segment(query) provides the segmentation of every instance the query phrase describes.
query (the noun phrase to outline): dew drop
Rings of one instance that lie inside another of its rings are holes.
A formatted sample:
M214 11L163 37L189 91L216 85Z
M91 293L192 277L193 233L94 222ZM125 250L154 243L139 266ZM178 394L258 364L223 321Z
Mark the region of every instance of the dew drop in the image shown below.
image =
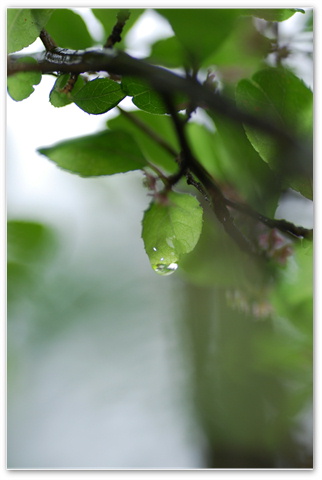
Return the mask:
M163 276L169 275L175 272L178 267L178 264L176 263L171 263L167 265L165 264L157 264L153 266L154 271Z

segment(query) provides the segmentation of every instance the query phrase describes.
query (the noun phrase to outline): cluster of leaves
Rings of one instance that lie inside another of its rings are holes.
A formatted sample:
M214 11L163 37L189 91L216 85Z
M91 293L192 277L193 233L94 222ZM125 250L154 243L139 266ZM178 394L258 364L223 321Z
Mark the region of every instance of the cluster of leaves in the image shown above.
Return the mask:
M309 144L312 136L312 91L292 72L283 66L271 67L264 63L272 47L272 40L259 32L254 21L255 17L271 22L284 21L301 10L295 9L208 9L194 10L158 9L158 13L170 23L174 33L172 37L158 41L152 46L148 61L166 67L185 68L204 77L205 85L216 89L216 82L212 83L214 77L221 79L223 92L235 96L236 105L240 108L269 119L275 124L285 127ZM68 86L71 77L67 74L58 75L49 97L53 107L61 107L73 103L89 114L102 114L115 108L128 95L137 109L130 117L122 114L107 123L107 130L91 135L66 141L38 150L63 169L84 177L116 174L141 169L148 175L157 171L162 181L177 169L172 151L179 153L180 149L167 108L159 94L146 82L135 77L125 76L119 79L110 78L104 73L79 75L71 90ZM306 197L312 199L312 185L309 166L304 162L297 167L290 164L290 159L284 159L283 175L279 175L281 171L281 154L272 138L250 126L234 123L213 112L207 111L210 129L190 119L187 125L187 137L198 160L217 181L266 214L273 215L281 192L290 187L298 191ZM158 196L154 190L154 198L143 219L143 240L153 268L161 273L168 272L166 265L176 265L181 257L192 250L198 242L202 229L202 210L195 198L184 192ZM95 43L88 31L85 23L79 15L69 9L8 9L8 52L12 53L32 43L44 27L60 47L71 49L93 48ZM18 101L28 97L42 78L40 72L22 72L8 78L8 90L11 97ZM117 12L113 9L91 9L95 16L102 24L106 36L112 31ZM126 26L128 32L143 13L144 9L134 9ZM188 99L175 96L177 111L190 108ZM204 69L213 67L215 73L206 74ZM185 27L193 23L193 34ZM163 138L168 148L155 138Z

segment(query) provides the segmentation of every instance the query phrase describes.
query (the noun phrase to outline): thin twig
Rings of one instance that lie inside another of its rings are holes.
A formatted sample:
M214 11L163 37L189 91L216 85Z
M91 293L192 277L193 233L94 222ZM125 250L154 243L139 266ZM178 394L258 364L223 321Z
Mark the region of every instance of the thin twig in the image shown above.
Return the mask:
M162 95L170 113L178 138L182 150L181 155L182 162L177 177L181 177L189 170L196 175L205 188L212 200L213 209L218 219L223 226L225 230L233 239L237 243L241 249L249 254L258 254L255 249L254 245L243 235L235 225L233 220L225 203L224 197L221 191L209 174L195 158L192 153L185 134L184 125L181 121L173 104L172 98L168 95Z
M311 239L313 234L313 230L294 225L293 223L281 219L271 219L254 210L248 205L228 199L222 194L219 199L226 204L225 205L250 217L257 220L270 228L275 228L283 232L288 234L294 238L304 238ZM166 151L171 154L174 158L178 158L178 153L170 144L159 135L144 122L136 116L129 112L125 111L118 106L119 111L143 132L161 146ZM210 202L210 197L203 185L194 178L189 168L185 173L187 180L187 184L191 185L197 189L208 203ZM212 185L211 189L219 191L219 187L217 187L214 179L208 174L209 178L209 181L212 181ZM149 165L152 168L158 173L154 165ZM165 183L163 174L161 180ZM205 171L202 178L205 178L206 173Z
M122 32L126 22L129 19L130 15L130 11L126 9L125 9L118 11L117 18L117 22L114 26L111 34L108 38L104 46L104 48L111 48L113 47L115 43L119 42L122 40L121 35Z
M151 128L144 122L136 116L131 113L124 110L119 106L117 107L121 114L129 120L157 143L166 151L173 157L177 157L178 152L167 142Z
M45 47L46 51L50 52L56 48L57 48L57 45L49 34L45 29L42 29L39 35L39 37Z

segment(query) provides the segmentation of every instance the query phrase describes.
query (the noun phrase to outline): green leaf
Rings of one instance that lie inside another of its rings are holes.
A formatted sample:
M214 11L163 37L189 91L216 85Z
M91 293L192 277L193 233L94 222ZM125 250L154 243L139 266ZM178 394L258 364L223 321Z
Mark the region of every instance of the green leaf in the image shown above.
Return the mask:
M63 8L65 9L55 9L49 21L46 26L47 31L59 47L73 49L85 49L93 46L94 42L88 31L87 27L81 16L69 9Z
M76 83L75 83L71 92L64 93L64 88L67 84L70 78L70 74L63 74L58 77L51 91L49 96L51 104L55 107L62 107L72 103L73 101L73 95L79 91L84 86L85 82L83 77L81 76L78 77Z
M289 130L306 145L312 146L313 118L313 95L310 89L297 77L289 71L283 68L267 68L256 73L251 80L241 80L237 86L236 93L237 106L242 109L249 111L256 115L266 118L278 125ZM297 190L308 198L312 199L312 182L311 175L312 167L310 159L305 156L296 156L296 152L292 152L292 158L288 158L283 155L283 167L287 171L289 186ZM245 125L245 129L248 139L259 154L273 169L277 170L281 168L281 156L279 147L273 139L252 127Z
M76 105L87 113L94 114L101 114L106 112L113 108L126 96L121 87L117 82L106 78L99 78L84 84L86 85L73 96L73 99Z
M145 157L153 164L163 168L167 172L174 173L178 168L173 154L162 147L160 143L156 142L154 138L143 130L137 123L148 126L152 131L167 142L175 152L179 152L179 148L172 121L169 116L154 115L141 111L130 112L132 120L125 114L121 114L107 122L108 128L114 130L122 130L127 132L133 136L139 145Z
M36 40L39 35L41 30L45 27L54 9L13 9L9 8L7 11L7 50L9 54L28 46Z
M147 82L136 77L124 76L122 79L122 90L129 96L133 96L132 100L133 104L142 110L149 113L163 115L161 114L169 113L167 108L161 96L154 90L151 87ZM182 94L177 94L174 99L177 110L184 108L186 98Z
M182 66L183 60L183 51L182 46L178 40L177 37L173 36L168 38L159 40L152 45L150 55L147 60L148 62L164 66L168 68L174 68Z
M272 291L272 301L279 315L289 319L296 327L301 329L305 333L312 332L313 302L314 275L313 268L314 264L313 255L313 242L304 240L295 247L295 257L293 262L289 262L285 270Z
M284 21L290 18L296 13L301 13L305 14L305 10L297 8L283 9L276 9L272 8L268 9L264 8L260 8L258 9L246 9L245 13L247 13L258 18L265 19L266 21L275 22L275 21L280 22Z
M133 97L132 100L133 104L142 110L150 113L157 114L163 114L167 113L167 108L166 108L162 99L159 94L154 91L147 82L142 81L142 80L135 77L124 76L122 80L122 88L124 92L128 95Z
M36 85L40 83L42 76L40 72L35 71L33 72L20 72L8 77L7 82L7 86L8 92L11 98L16 101L21 101L28 97L32 94L34 90L33 85ZM37 63L36 60L30 57L26 57L18 61L25 63Z
M47 253L50 246L53 246L52 242L53 242L52 232L41 223L22 220L9 220L7 223L7 258L8 262L11 262L25 264L32 263L39 260L42 261L43 255Z
M83 177L87 177L116 174L134 170L141 169L146 165L146 161L134 139L129 135L124 132L112 131L104 131L99 133L60 142L50 147L38 149L38 151L53 161L61 168L70 172L75 173Z
M186 60L194 66L198 66L208 57L217 50L226 38L234 29L236 20L241 12L239 9L221 9L216 8L212 9L177 9L157 9L157 12L169 21L177 38L184 48L186 52Z
M104 28L104 36L101 40L101 43L105 43L108 37L111 35L113 28L117 22L117 16L118 12L123 9L111 8L93 8L92 11L96 17L102 24ZM134 9L130 8L130 17L126 22L122 34L122 41L116 45L121 48L124 48L125 44L124 39L129 31L136 22L141 15L146 9Z
M179 261L183 255L192 251L198 242L202 228L202 210L196 198L186 194L171 192L167 197L158 201L153 201L149 208L144 214L142 225L142 236L145 248L153 269L158 273L162 275L167 275L172 273L176 270Z
M263 162L257 151L253 148L248 139L242 124L229 120L213 112L207 112L214 122L216 128L216 132L213 136L213 144L209 149L215 150L213 157L209 156L209 162L212 157L222 172L219 178L223 179L227 185L232 187L240 195L242 200L247 202L254 208L264 214L270 216L274 214L281 191L281 185L277 182L274 174L267 164Z
M214 53L206 59L208 65L215 65L215 71L219 72L219 76L222 81L228 83L232 83L238 81L242 78L249 77L259 69L270 51L271 47L271 40L260 34L254 23L253 18L241 16L236 22L235 28Z

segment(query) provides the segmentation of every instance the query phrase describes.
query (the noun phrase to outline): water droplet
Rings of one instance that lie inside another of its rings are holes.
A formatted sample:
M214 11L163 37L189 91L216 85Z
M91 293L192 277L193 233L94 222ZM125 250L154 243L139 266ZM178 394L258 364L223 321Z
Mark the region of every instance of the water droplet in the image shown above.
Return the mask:
M157 264L153 266L153 269L159 274L164 276L169 275L175 272L178 267L178 264L176 263L171 263L167 265L165 264Z

